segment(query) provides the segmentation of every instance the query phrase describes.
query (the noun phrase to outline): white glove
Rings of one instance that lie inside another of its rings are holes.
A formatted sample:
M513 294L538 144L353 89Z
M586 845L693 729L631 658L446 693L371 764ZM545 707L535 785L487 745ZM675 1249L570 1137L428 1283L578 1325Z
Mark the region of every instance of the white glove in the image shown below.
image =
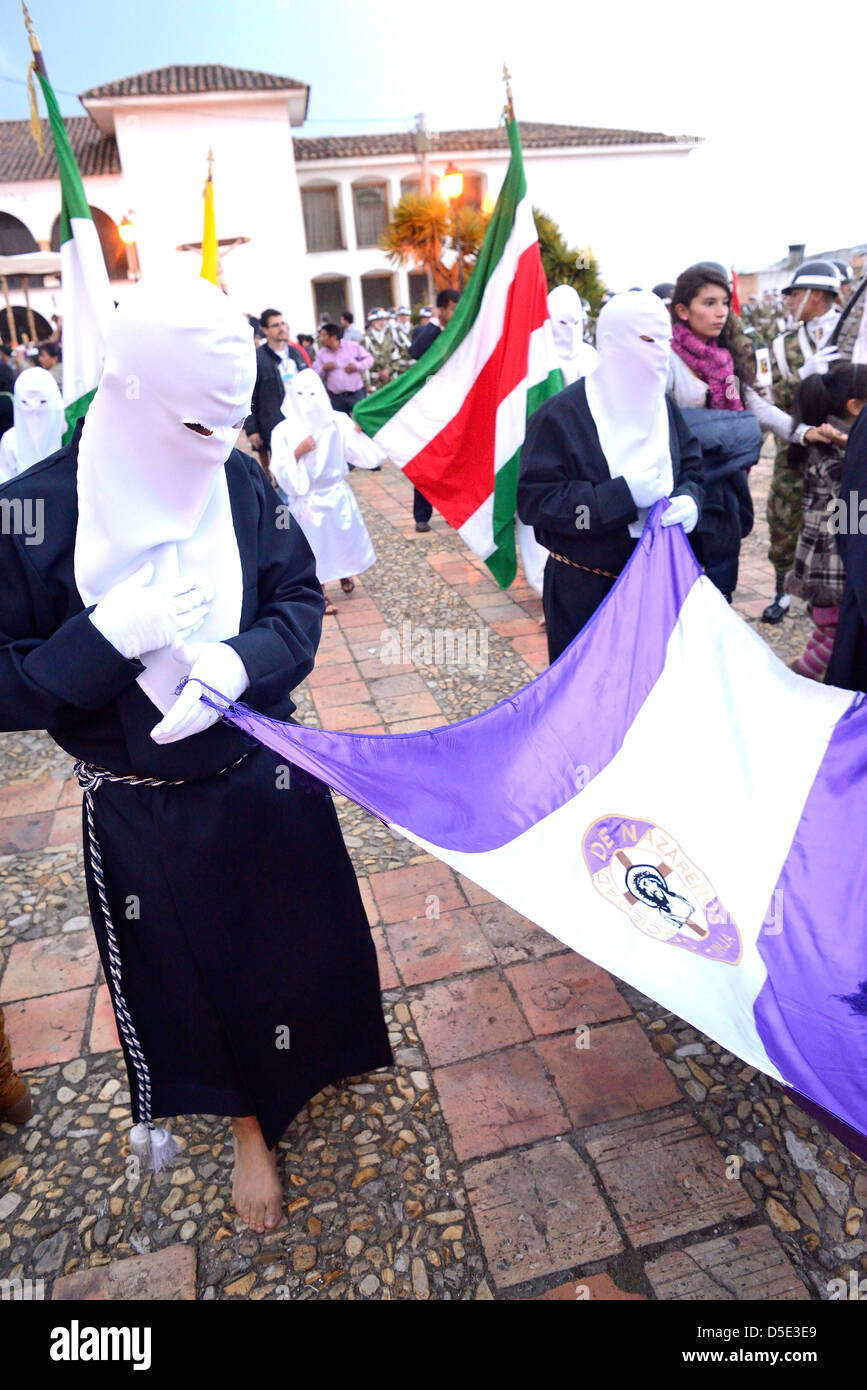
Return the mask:
M663 512L661 522L662 526L681 524L686 534L690 533L696 526L699 515L697 504L692 497L685 494L680 494L670 498L669 506Z
M144 653L158 650L181 638L191 635L202 623L207 615L210 598L199 585L194 584L181 593L173 594L168 586L160 584L150 585L154 570L152 562L146 562L125 580L115 585L96 606L89 619L111 645L129 660Z
M836 345L829 343L819 349L810 357L804 363L798 370L798 374L801 380L805 380L813 374L823 374L827 373L829 366L840 359L840 352Z
M629 476L623 475L637 509L641 509L649 507L666 495L666 489L660 465L655 462L643 465Z
M249 677L242 661L233 648L222 642L190 643L176 643L172 650L176 660L191 667L187 682L173 705L151 732L151 737L159 744L171 743L203 731L219 720L221 712L201 700L202 685L210 687L231 701L237 699L249 686ZM210 690L205 693L213 698Z

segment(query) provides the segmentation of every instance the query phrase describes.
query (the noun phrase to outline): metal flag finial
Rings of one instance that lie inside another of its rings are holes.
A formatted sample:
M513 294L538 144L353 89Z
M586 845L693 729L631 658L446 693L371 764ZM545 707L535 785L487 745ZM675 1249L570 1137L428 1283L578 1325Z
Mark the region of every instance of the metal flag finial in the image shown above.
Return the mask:
M504 108L504 115L507 122L514 120L514 109L512 93L510 82L512 77L505 63L503 64L503 81L506 87L506 104Z

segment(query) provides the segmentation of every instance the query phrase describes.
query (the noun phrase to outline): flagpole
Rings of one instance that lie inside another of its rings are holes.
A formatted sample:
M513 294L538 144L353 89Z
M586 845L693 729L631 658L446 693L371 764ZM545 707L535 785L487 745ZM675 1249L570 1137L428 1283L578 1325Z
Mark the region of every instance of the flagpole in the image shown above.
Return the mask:
M502 79L505 85L506 91L506 104L504 108L503 113L507 123L514 120L514 108L512 92L510 83L511 77L506 64L504 62Z

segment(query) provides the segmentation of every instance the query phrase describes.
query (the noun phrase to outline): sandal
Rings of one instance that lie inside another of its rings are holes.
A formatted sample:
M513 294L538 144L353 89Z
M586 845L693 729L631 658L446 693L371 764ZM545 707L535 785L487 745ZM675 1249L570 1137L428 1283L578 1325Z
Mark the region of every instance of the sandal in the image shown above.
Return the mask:
M337 613L337 609L336 605L329 601L326 601L326 606L324 612L325 615L333 615Z
M354 591L355 585L353 578L341 578L340 582L343 592L348 594Z

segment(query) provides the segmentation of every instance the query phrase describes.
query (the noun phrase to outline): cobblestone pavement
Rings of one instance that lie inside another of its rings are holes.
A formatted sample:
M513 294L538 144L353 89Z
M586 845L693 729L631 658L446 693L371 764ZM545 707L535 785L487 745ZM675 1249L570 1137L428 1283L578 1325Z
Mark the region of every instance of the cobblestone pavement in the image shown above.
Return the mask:
M227 1120L199 1116L172 1122L183 1152L175 1168L140 1180L127 1164L130 1111L126 1078L86 911L81 859L79 794L67 758L42 734L11 734L0 737L0 988L16 1059L34 1088L35 1114L23 1129L0 1125L0 1278L34 1280L43 1296L340 1299L814 1299L828 1296L828 1280L867 1269L862 1223L867 1199L867 1169L766 1078L633 989L595 967L340 797L336 801L377 944L395 1068L328 1087L305 1108L280 1144L289 1211L282 1227L261 1237L247 1232L230 1207L231 1144ZM377 547L378 563L347 597L334 585L338 617L328 617L315 671L299 692L299 717L327 728L387 732L431 727L483 710L528 682L547 663L539 600L520 582L504 595L441 519L428 536L414 533L409 486L396 470L351 475ZM771 463L764 457L754 476L758 528L745 546L736 607L786 661L799 654L808 630L802 603L774 630L757 622L771 591L763 513ZM402 635L403 624L487 633L487 670L474 676L466 665L384 665L383 629ZM590 1025L589 1048L575 1048L579 1024Z

